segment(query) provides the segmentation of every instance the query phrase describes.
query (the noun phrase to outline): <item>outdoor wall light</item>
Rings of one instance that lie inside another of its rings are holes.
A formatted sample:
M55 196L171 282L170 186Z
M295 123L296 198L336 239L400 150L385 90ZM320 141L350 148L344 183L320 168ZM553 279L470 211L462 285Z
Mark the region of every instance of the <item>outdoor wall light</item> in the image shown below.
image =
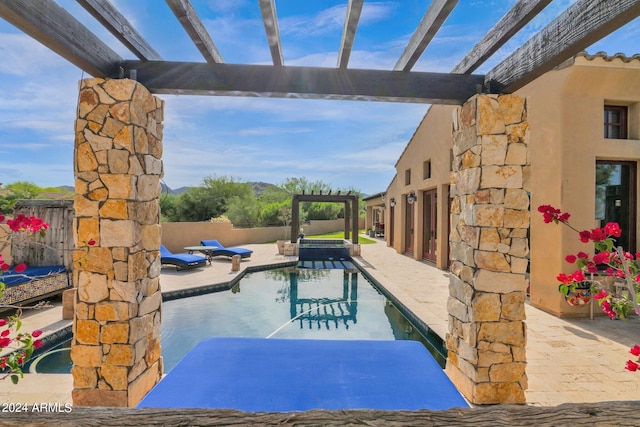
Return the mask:
M407 196L407 202L410 204L412 204L416 202L417 200L417 196L416 196L414 191L411 191Z
M383 202L386 201L386 193L382 193L381 198Z
M394 207L396 204L395 198L391 197L393 198L391 198L389 203L391 207Z

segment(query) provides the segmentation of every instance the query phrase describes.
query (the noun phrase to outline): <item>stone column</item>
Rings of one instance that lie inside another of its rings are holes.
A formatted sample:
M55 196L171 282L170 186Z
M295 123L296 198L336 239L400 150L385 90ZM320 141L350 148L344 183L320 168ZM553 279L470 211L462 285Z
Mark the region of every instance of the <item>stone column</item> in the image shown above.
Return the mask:
M73 403L82 406L134 406L160 379L162 372L160 337L161 308L159 247L160 243L159 206L158 199L161 193L163 101L151 95L145 87L132 80L87 79L81 81L75 132L75 207L74 236L76 240L74 283L77 288L71 353L74 384Z
M526 334L524 303L528 280L526 276L529 250L528 235L530 216L529 196L525 186L528 169L528 126L525 100L515 95L476 95L454 113L453 134L453 147L454 155L450 238L451 252L450 296L448 301L449 329L446 341L448 352L446 371L461 392L472 404L501 404L524 403L527 385L525 348Z

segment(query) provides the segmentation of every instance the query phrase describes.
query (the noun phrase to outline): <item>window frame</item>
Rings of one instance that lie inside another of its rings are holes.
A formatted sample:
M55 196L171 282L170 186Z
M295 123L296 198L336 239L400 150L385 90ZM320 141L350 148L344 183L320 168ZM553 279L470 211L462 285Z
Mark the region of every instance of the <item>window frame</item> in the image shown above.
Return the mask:
M604 139L628 139L628 106L621 105L617 105L605 104L604 107ZM609 121L608 113L615 111L620 112L620 122L615 122ZM618 128L620 132L618 137L613 137L610 130L614 128Z

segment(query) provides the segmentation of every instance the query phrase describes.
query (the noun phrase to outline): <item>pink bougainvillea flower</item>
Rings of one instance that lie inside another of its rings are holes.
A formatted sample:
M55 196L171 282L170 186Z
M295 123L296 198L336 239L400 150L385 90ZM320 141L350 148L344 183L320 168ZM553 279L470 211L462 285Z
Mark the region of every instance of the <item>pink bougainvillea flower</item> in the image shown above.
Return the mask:
M0 319L0 327L5 326L7 323L6 319Z
M564 273L560 273L555 279L562 283L567 284L571 283L572 279Z
M97 242L93 239L90 240L86 243L90 246L94 246L96 243Z
M601 289L594 295L594 299L598 300L606 298L608 295L607 291L603 289Z
M592 259L594 263L598 264L602 264L607 262L609 258L609 252L604 251L606 252L600 252L594 255L593 259Z
M570 218L570 214L568 213L563 213L558 217L558 221L566 223L569 219Z
M611 235L615 237L620 237L621 235L621 230L618 223L610 222L605 225L604 230L604 231L607 235Z
M593 262L589 262L586 267L588 272L591 273L597 273L598 271L598 269L595 263Z
M636 344L632 347L631 348L629 352L635 356L640 356L640 346Z
M584 281L586 277L585 277L584 273L580 270L578 270L575 272L570 276L574 281L579 282Z
M592 229L590 235L590 239L594 241L595 242L603 241L604 240L608 237L606 233L601 229L599 228L594 228L596 229Z
M577 258L582 259L588 259L589 257L588 253L582 252L582 251L577 253Z
M0 348L4 348L10 345L11 341L11 339L9 338L3 337L5 338L0 338Z
M584 243L585 243L589 242L590 238L590 233L588 230L584 230L579 232L580 241Z
M35 337L39 337L42 333L42 331L40 330L36 330L34 331L33 331L31 335L35 338Z
M14 268L14 271L17 273L21 273L25 271L27 267L25 263L19 263L21 264L17 264Z
M565 258L565 259L568 263L572 263L572 264L576 262L576 258L577 259L575 255L567 255Z
M637 371L640 366L636 363L630 360L628 360L626 364L625 369L633 372Z
M10 267L7 263L3 263L0 265L0 269L2 269L4 271L8 271Z
M33 346L35 349L39 349L42 345L42 341L40 340L36 340L33 342Z
M9 335L11 330L7 329L1 332L0 333L0 337L5 337Z

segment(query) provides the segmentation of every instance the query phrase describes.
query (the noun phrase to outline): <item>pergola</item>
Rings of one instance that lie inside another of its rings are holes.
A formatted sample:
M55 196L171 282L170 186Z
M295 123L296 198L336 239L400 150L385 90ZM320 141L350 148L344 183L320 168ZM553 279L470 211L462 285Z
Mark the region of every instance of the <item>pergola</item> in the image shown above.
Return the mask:
M344 203L344 215L345 221L344 232L345 238L349 240L350 227L351 222L351 240L354 245L358 243L358 219L359 215L358 206L358 195L347 193L349 194L332 194L330 192L327 194L295 194L292 199L291 243L295 243L297 234L299 229L300 218L299 213L299 202L323 202Z
M107 44L52 0L0 0L0 16L94 77L122 78L127 77L138 81L153 93L162 94L283 97L456 104L460 104L477 93L513 92L638 16L640 12L640 0L579 0L485 75L470 74L549 4L552 0L519 0L449 73L416 72L411 70L457 4L458 0L435 0L431 2L422 19L392 70L369 70L347 68L364 0L349 0L336 68L298 67L284 65L275 0L258 0L273 65L229 64L225 62L189 0L165 0L207 62L177 62L163 59L115 6L107 0L77 0L80 4L136 56L137 60L124 59Z
M449 73L417 72L412 69L459 1L455 0L432 0L399 59L392 70L352 69L347 66L364 0L349 0L336 67L299 67L284 65L275 0L258 0L273 65L226 64L189 0L165 0L202 55L205 62L178 62L163 59L115 6L107 0L77 0L138 59L125 59L53 0L0 0L0 16L95 78L81 82L75 144L76 198L74 202L78 243L96 237L97 244L73 273L77 289L72 350L75 404L83 406L134 406L163 375L160 353L160 235L158 199L161 173L163 101L150 94L213 95L454 104L478 116L501 94L510 94L640 15L640 0L578 0L485 75L471 74L549 4L552 0L519 0ZM479 237L483 231L514 231L525 237L529 222L528 207L507 219L504 206L472 205L480 169L471 163L469 169L456 171L456 191L453 204L468 203L464 222L454 228L459 257L451 268L447 347L455 356L447 371L471 403L524 403L526 326L523 319L525 274L500 273L475 265ZM357 199L350 195L299 195L294 201L352 202L353 242L357 243ZM459 143L470 146L479 139L474 120L460 120L455 125ZM500 193L510 189L502 181L490 190ZM487 219L497 221L500 225L480 223ZM511 170L522 175L523 164ZM484 219L475 214L484 207ZM298 226L292 222L292 239ZM487 250L483 257L498 254Z

